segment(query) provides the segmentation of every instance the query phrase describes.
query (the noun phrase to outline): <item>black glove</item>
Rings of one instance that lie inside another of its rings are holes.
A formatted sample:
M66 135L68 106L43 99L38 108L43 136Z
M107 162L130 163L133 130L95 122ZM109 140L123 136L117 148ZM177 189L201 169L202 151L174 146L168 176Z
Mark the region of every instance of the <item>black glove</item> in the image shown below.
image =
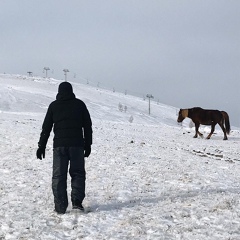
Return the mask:
M37 158L38 159L42 160L42 158L45 158L45 148L39 147L37 150L36 154Z
M85 153L84 151L84 157L89 157L89 156L91 152L91 146L89 145L90 146L85 146L84 149Z

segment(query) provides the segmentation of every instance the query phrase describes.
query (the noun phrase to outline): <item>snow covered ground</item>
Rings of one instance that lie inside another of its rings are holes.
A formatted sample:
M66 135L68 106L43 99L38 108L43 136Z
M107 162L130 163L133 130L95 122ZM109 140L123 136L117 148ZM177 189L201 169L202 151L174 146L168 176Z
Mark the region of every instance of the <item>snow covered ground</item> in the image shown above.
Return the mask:
M239 149L240 137L239 129L233 127L228 141L223 141L223 133L218 128L210 140L193 138L194 130L189 127L189 121L185 120L181 126L176 123L176 108L151 102L151 116L148 115L148 101L124 94L96 88L88 85L73 83L74 91L77 97L85 101L92 117L93 125L93 140L92 153L86 161L87 180L85 206L91 208L92 212L82 214L71 211L71 203L65 215L58 215L53 212L53 198L51 190L52 156L52 135L49 140L45 159L41 161L36 159L36 150L42 123L48 104L55 99L59 80L6 75L0 75L0 239L42 240L55 239L59 240L92 239L146 239L233 240L240 240L240 153ZM202 127L206 138L209 127ZM70 180L67 188L70 192Z

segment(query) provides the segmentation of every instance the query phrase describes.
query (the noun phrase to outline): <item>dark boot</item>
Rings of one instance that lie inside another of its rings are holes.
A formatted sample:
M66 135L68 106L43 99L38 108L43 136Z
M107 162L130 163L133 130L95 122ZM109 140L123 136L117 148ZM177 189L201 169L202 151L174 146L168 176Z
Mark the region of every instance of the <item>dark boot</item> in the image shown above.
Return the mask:
M72 209L78 209L82 211L84 211L84 207L83 207L81 202L77 200L75 201L73 201L72 204Z
M55 203L55 211L59 214L65 214L66 210L65 206L61 205L62 204Z

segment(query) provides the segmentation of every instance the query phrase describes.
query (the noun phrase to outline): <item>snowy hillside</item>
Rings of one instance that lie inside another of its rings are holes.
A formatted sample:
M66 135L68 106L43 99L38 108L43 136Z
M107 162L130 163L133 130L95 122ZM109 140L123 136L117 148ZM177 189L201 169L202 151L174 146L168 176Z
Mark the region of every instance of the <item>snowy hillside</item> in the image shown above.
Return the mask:
M240 153L239 149L240 133L238 129L233 127L228 141L223 141L223 134L218 128L210 140L193 138L194 130L189 128L189 121L185 120L182 126L176 123L176 108L151 102L151 115L148 114L148 101L135 97L82 84L72 83L75 94L86 103L93 121L93 140L92 153L86 161L87 180L85 206L92 210L88 214L72 213L70 204L66 215L58 215L53 212L53 198L51 190L52 158L52 136L49 140L45 159L41 161L36 159L36 150L42 123L48 106L55 98L60 80L6 75L0 75L0 232L0 239L24 239L31 240L40 239L44 240L53 239L71 240L80 239L174 239L240 240ZM208 127L202 127L201 131L207 136ZM68 190L70 194L70 180Z

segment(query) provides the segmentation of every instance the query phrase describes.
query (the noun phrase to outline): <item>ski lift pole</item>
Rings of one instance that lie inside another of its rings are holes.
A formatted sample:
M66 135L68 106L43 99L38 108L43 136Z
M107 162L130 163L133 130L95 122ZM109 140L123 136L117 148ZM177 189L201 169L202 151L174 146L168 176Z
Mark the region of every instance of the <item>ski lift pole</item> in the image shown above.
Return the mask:
M67 72L69 72L69 70L67 69L63 69L65 78L65 81L67 81Z
M44 69L43 69L45 72L46 73L45 78L47 78L47 76L48 78L47 71L51 69L48 67L44 67Z
M146 97L149 98L149 116L150 114L150 99L153 98L151 99L155 98L151 95L153 94L147 94Z

